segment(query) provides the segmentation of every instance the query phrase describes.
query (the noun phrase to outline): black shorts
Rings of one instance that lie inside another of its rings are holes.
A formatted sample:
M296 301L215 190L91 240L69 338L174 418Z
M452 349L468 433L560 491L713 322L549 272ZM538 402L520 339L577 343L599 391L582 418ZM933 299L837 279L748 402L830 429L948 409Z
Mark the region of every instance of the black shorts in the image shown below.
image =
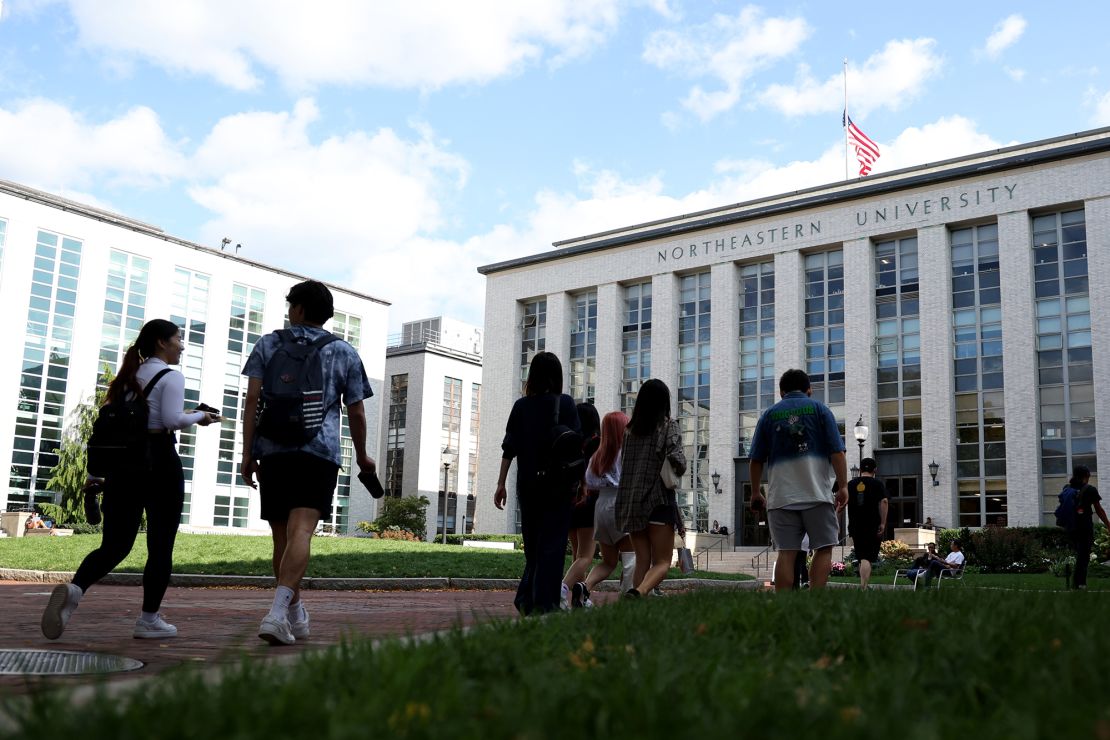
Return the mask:
M261 505L261 518L270 522L287 522L292 508L313 508L320 512L320 519L328 519L331 515L333 497L337 482L339 467L333 462L305 452L290 452L271 455L261 459L258 475Z
M595 510L598 498L597 492L591 492L582 504L574 507L571 512L571 517L570 530L586 528L592 529L594 525Z
M873 562L879 560L880 542L877 536L873 535L867 536L859 536L853 535L853 545L856 556L860 561L865 560Z

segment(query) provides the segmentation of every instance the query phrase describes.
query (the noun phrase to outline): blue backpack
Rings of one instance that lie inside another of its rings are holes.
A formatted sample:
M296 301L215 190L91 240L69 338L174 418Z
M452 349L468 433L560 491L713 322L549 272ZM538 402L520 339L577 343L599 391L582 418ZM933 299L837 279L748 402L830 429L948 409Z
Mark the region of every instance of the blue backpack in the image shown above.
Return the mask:
M1074 530L1078 522L1078 511L1080 503L1080 491L1067 484L1058 496L1060 502L1055 511L1056 522L1058 526L1068 531Z

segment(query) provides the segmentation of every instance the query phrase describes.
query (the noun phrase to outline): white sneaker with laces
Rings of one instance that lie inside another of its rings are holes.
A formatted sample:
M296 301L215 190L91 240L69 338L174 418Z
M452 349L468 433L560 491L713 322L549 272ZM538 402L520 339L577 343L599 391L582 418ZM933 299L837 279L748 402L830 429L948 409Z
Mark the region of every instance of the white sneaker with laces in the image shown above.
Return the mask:
M565 610L570 610L571 607L570 602L570 589L566 583L562 583L561 586L560 605L560 609Z
M58 639L64 631L67 624L72 614L76 609L83 593L79 587L71 583L66 584L59 584L54 587L42 616L40 625L43 635L49 639Z
M173 637L177 635L177 628L173 625L165 621L161 614L157 614L154 621L148 621L140 617L136 622L133 634L134 639L159 639Z
M295 643L296 639L289 620L286 615L276 616L270 613L263 619L259 629L259 637L272 645L290 645Z
M292 633L296 640L307 640L310 636L310 621L308 613L302 604L296 607L290 606L288 613L288 617L290 624Z

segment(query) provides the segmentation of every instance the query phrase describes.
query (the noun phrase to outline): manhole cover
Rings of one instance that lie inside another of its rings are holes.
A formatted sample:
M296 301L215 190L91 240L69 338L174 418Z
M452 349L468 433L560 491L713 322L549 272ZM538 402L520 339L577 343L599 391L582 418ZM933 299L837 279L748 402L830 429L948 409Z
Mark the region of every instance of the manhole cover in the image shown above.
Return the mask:
M0 675L81 675L131 671L143 667L143 662L134 659L117 656L83 652L30 649L0 650Z

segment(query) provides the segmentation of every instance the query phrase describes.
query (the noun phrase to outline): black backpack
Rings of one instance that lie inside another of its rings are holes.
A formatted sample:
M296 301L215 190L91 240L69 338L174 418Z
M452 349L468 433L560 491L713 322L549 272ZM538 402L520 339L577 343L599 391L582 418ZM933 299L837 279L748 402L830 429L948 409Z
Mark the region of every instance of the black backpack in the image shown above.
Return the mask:
M147 398L159 380L172 370L167 367L155 375L146 385L141 396L109 402L102 406L94 423L92 434L87 445L87 472L94 477L105 478L118 475L125 472L142 473L150 470L148 423L149 411Z
M582 449L584 441L581 433L559 422L560 394L555 394L552 426L549 432L549 446L541 460L541 466L537 473L538 482L551 493L560 495L573 496L581 482L586 470L586 459Z
M1070 532L1075 529L1078 524L1078 517L1081 500L1082 489L1076 489L1066 484L1058 496L1059 504L1055 511L1056 522L1058 526Z
M286 329L274 332L280 340L276 350L265 365L257 428L257 434L281 445L299 447L309 442L317 436L322 428L325 414L323 364L318 351L338 338L329 333L311 342L296 336L292 331Z

